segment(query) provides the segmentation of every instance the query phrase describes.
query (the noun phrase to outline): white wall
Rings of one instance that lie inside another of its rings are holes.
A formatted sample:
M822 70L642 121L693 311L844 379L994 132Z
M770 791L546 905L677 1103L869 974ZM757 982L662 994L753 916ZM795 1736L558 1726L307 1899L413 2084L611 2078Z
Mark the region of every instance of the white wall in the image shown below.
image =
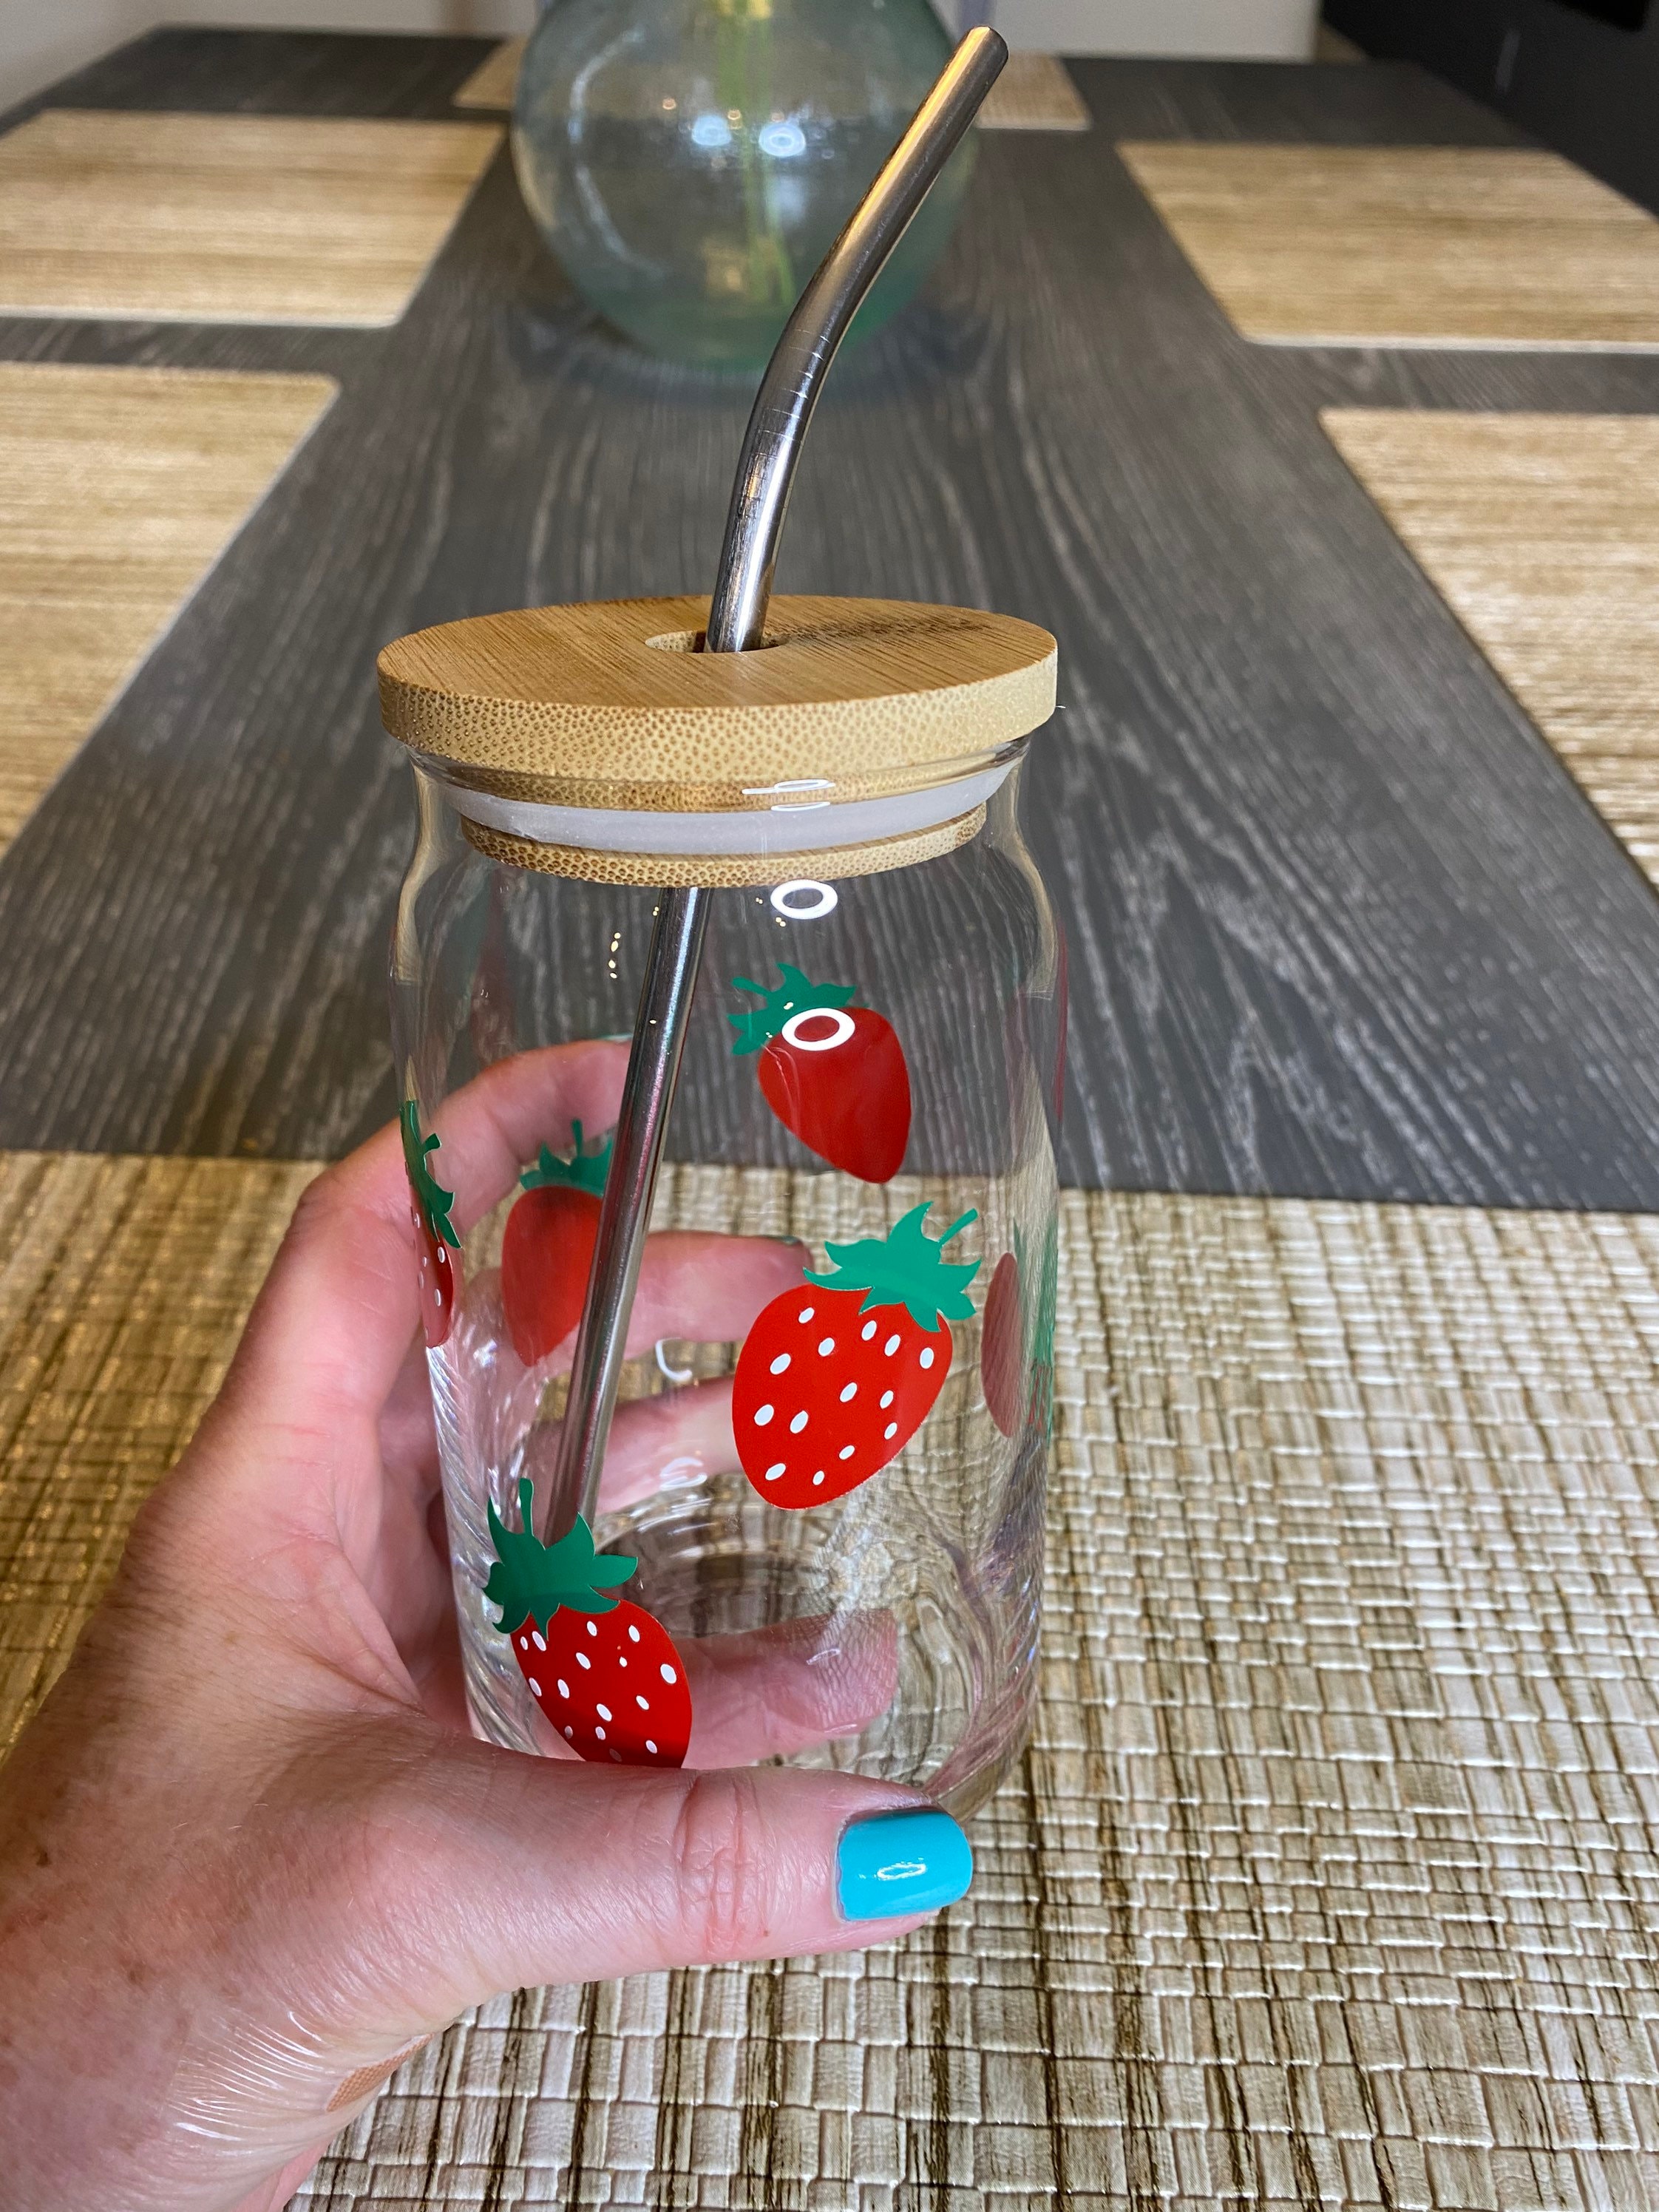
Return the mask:
M990 16L1012 47L1067 53L1309 60L1313 54L1320 0L993 0Z
M499 34L528 27L534 18L534 0L0 0L0 107L9 105L162 21L292 27ZM1073 53L1176 54L1306 60L1312 53L1319 0L994 0L990 13L1014 47ZM954 0L941 0L941 14L954 18Z
M164 22L296 28L501 34L527 28L535 18L534 0L0 0L0 107L18 101L94 58Z

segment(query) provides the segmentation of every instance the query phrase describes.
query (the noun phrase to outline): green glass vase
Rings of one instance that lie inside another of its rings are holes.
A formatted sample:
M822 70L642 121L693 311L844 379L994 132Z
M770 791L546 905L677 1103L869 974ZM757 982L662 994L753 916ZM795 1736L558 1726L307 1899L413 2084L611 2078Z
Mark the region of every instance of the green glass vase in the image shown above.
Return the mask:
M945 64L951 43L927 0L553 0L529 41L521 68L513 126L514 156L526 202L549 246L581 296L641 347L673 361L734 368L763 365L798 295ZM877 329L911 298L948 240L972 170L971 137L938 181L853 325L854 337Z

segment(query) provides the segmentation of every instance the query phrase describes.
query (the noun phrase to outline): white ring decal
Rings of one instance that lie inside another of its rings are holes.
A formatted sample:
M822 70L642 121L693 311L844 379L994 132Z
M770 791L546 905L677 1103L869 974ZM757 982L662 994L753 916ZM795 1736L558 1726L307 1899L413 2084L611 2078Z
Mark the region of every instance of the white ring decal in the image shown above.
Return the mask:
M856 1024L849 1014L840 1009L817 1008L803 1010L791 1017L780 1033L783 1042L800 1051L815 1052L831 1050L850 1040L855 1035ZM821 1019L830 1021L838 1025L834 1034L827 1037L807 1039L798 1033L801 1024Z
M818 918L831 912L838 903L838 894L830 884L810 879L795 879L778 884L770 893L770 902L775 910L787 918L799 920ZM794 902L803 894L810 895L815 902L809 904L800 904Z

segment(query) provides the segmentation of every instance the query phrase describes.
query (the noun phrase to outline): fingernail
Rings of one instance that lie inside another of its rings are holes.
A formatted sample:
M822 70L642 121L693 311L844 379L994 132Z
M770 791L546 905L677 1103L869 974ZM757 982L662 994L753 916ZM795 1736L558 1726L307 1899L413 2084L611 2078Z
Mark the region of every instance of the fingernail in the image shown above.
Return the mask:
M905 1809L856 1820L843 1832L838 1847L838 1901L842 1917L851 1922L937 1911L964 1895L974 1876L972 1850L963 1831L945 1812L930 1808Z

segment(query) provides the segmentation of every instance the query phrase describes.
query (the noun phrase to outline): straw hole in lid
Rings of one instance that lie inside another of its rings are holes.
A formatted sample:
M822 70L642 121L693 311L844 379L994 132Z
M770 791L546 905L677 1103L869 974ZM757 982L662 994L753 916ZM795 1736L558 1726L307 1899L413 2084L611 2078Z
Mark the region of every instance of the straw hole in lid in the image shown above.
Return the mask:
M700 654L707 650L707 628L700 628L693 630L678 630L662 633L647 638L644 641L649 648L670 653ZM770 649L785 641L776 634L765 633L757 646L747 648L751 651Z

